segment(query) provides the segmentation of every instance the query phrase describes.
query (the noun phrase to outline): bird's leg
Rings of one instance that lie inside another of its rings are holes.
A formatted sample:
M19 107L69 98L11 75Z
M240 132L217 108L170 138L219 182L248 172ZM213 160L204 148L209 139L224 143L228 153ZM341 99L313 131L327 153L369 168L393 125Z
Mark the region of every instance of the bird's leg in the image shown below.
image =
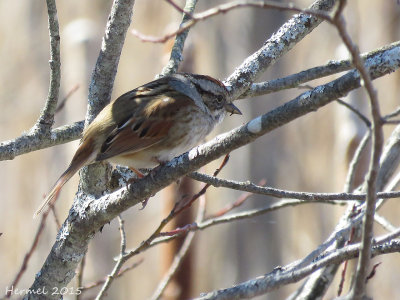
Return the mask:
M130 170L136 174L139 179L143 178L145 175L143 173L136 169L132 167L129 167ZM141 206L140 210L143 210L146 206L149 199L150 198L148 198L141 201L142 207ZM133 183L135 180L135 178L133 178L127 183Z
M132 167L129 167L130 170L136 174L139 179L143 178L145 175L143 173L136 169Z

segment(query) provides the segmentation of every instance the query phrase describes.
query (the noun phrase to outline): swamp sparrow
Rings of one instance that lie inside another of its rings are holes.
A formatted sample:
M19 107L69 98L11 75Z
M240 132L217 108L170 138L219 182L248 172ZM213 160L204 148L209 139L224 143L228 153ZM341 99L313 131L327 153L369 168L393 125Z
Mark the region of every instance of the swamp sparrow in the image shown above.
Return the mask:
M142 174L134 168L148 168L169 160L195 146L205 138L210 132L224 117L226 113L237 114L242 114L228 99L228 91L220 81L208 76L182 73L178 73L155 80L124 94L106 106L85 130L79 146L69 166L57 181L34 216L39 215L47 205L53 205L63 185L83 166L96 162L104 160L121 165L128 166L138 174Z

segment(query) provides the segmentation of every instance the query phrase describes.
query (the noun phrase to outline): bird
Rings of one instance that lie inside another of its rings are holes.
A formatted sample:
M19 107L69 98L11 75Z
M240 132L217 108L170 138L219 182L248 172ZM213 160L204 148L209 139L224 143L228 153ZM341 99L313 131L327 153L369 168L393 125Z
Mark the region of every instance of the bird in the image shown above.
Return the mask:
M222 82L208 75L185 73L175 73L152 81L122 95L112 102L105 106L83 132L80 143L68 167L58 179L34 215L39 216L47 206L53 206L64 184L77 172L84 166L104 160L111 163L129 167L141 177L144 175L137 169L144 168L151 168L166 162L198 145L227 114L242 114L238 108L230 101L228 90Z

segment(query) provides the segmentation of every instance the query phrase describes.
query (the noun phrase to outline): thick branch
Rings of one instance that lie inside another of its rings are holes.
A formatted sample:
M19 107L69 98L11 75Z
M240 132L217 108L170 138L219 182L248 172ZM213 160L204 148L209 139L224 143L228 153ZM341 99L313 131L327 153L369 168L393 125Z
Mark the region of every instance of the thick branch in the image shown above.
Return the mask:
M80 137L83 129L84 122L80 121L70 125L65 125L57 128L50 131L50 136L43 135L43 132L34 127L28 132L13 140L5 141L0 143L0 160L12 160L17 156L57 145L66 143L75 140Z
M233 86L232 94L232 98L235 99L242 95L259 76L278 59L291 49L315 28L323 21L314 16L312 16L302 13L301 13L294 16L284 24L280 28L260 49L246 59L224 83L228 86ZM334 6L336 0L318 0L311 6L311 10L328 11Z

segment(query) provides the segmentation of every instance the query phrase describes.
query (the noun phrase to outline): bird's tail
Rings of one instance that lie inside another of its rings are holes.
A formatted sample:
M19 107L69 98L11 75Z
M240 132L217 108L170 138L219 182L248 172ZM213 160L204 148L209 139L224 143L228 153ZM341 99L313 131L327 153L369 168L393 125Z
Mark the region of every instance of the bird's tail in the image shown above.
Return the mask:
M51 206L54 204L57 199L62 187L79 169L79 168L76 170L71 168L71 165L60 177L54 185L36 212L35 211L34 218L35 218L40 215L43 211L48 205Z
M60 177L54 185L49 193L34 215L34 218L41 214L47 205L52 206L55 202L63 186L79 169L85 165L90 163L93 159L94 154L93 149L93 143L87 143L85 144L81 144L74 156L68 168Z

